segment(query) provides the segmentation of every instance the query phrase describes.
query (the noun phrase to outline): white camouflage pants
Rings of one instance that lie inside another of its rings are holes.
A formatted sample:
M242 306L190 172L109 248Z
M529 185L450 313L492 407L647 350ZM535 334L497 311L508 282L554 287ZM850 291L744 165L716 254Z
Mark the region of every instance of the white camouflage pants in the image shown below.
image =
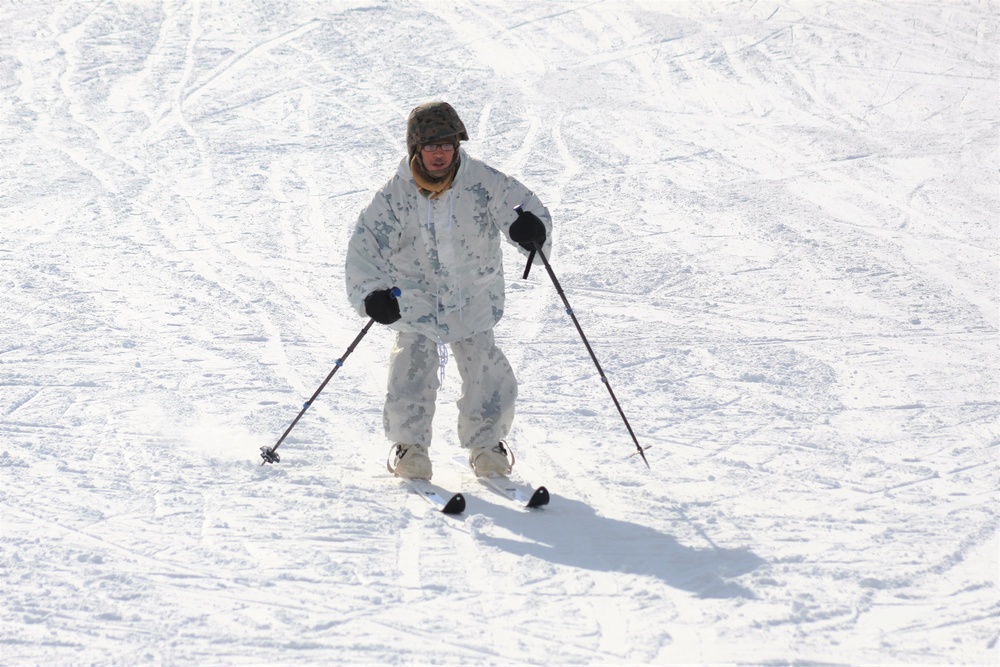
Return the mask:
M461 396L458 401L458 435L462 447L493 446L509 432L514 417L517 383L509 362L495 343L493 331L488 331L450 344L451 354L456 363L462 382ZM432 438L432 422L435 411L437 392L440 386L439 374L440 360L436 341L419 334L399 332L391 351L389 365L388 389L384 411L384 424L387 437L394 443L430 445Z

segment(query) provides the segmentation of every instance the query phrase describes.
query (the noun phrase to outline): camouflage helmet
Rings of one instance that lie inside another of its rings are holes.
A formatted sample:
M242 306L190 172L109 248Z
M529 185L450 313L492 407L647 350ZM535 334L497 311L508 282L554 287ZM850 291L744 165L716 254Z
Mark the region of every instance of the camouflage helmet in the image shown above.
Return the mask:
M433 142L456 137L460 140L470 140L465 127L454 108L446 102L440 101L434 101L417 106L411 111L407 121L407 144L409 156L413 157L422 145Z

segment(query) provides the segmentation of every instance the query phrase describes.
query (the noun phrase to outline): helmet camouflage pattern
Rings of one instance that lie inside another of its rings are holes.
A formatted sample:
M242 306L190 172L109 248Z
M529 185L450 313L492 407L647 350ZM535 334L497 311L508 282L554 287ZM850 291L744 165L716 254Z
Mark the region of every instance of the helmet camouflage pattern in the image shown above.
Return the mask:
M407 121L407 145L410 158L417 153L420 147L425 144L456 137L460 140L470 140L465 127L454 108L446 102L440 101L435 101L420 105L412 110Z

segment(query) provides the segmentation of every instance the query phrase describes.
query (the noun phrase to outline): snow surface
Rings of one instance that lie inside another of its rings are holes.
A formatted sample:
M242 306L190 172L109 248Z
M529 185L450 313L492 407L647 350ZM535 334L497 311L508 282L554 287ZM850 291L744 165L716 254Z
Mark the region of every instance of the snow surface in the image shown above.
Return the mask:
M997 664L1000 636L998 557L1000 106L996 1L627 2L174 0L129 2L7 0L0 7L0 294L0 665L657 664ZM373 328L280 449L281 463L261 467L258 448L273 445L365 322L347 306L342 286L344 243L357 214L403 155L405 115L419 102L449 99L466 120L470 151L527 183L550 206L557 226L552 264L652 464L646 469L544 270L521 281L522 257L507 254L508 313L496 332L522 383L513 438L522 479L547 483L555 497L545 511L522 513L452 464L457 373L449 367L436 424L436 482L470 497L465 518L441 516L385 472L381 405L390 333Z

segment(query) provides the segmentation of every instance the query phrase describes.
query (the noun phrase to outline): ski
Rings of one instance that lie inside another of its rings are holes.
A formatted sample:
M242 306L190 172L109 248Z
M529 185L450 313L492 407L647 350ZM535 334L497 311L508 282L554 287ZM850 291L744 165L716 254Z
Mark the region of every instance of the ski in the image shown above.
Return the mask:
M549 492L545 486L534 487L516 482L506 476L475 476L478 481L506 499L517 504L526 509L534 509L543 507L549 503L550 499ZM473 472L465 458L460 456L453 457L454 463L466 472Z
M543 507L549 503L549 493L545 486L534 488L514 482L508 477L498 476L477 477L478 481L487 486L509 500L518 504L527 509L534 509Z
M464 496L460 493L451 494L425 480L398 478L414 492L443 514L454 515L463 513L466 508L466 502Z

